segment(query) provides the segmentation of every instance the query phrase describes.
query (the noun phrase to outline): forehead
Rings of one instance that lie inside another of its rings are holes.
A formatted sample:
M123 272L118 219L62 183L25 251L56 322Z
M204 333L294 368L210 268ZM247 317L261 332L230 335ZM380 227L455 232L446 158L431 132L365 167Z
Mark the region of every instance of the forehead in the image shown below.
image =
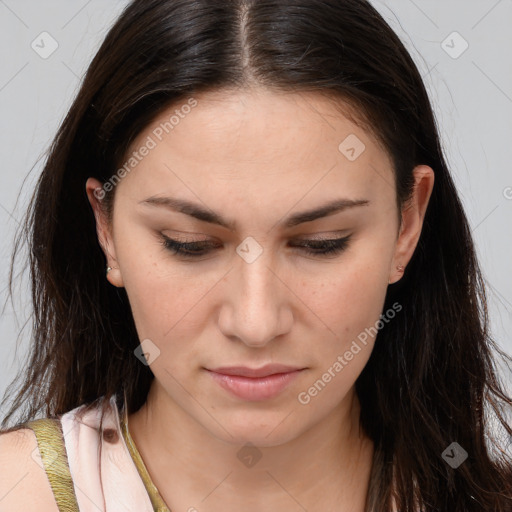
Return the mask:
M162 193L188 188L187 195L193 190L200 194L229 194L242 197L249 189L252 196L269 197L285 193L297 199L306 193L314 203L315 194L323 196L335 187L346 197L371 196L376 187L393 184L392 168L389 157L372 135L343 114L348 108L339 101L314 92L286 93L262 89L245 90L222 90L204 93L185 98L162 111L137 137L126 155L126 161L137 151L139 155L136 164L120 185L136 195ZM145 146L151 149L141 151Z

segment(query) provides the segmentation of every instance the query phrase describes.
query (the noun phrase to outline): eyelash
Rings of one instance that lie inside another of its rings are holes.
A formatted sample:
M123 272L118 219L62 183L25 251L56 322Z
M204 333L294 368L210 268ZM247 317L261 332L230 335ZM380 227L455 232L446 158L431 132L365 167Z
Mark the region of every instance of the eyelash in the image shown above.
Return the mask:
M306 254L326 257L338 255L346 249L351 238L351 235L342 238L318 240L301 240L302 244L297 244L297 247L302 248ZM208 248L213 249L218 245L210 242L200 242L198 241L185 243L179 242L162 234L161 242L163 246L173 254L182 257L190 259L198 258L209 253ZM198 248L201 252L197 252Z

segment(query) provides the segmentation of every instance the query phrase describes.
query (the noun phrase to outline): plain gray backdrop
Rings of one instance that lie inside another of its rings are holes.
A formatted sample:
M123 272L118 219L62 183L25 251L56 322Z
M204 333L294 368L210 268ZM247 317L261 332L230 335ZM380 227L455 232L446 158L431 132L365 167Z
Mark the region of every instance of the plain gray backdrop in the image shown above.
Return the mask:
M511 264L512 242L512 71L511 67L512 33L512 0L374 0L373 3L398 34L417 63L426 83L440 128L447 159L468 215L488 290L492 332L502 349L512 355L512 283ZM0 35L1 67L0 71L1 145L0 229L1 251L0 297L4 306L0 319L2 354L0 361L0 391L2 395L15 373L27 363L25 357L30 335L30 312L28 268L16 267L25 274L16 280L15 317L10 303L6 302L8 273L14 233L20 222L43 163L39 158L46 150L78 89L82 76L110 26L128 1L122 0L0 0ZM502 374L508 382L512 381L509 369L502 368ZM15 353L18 336L20 346Z

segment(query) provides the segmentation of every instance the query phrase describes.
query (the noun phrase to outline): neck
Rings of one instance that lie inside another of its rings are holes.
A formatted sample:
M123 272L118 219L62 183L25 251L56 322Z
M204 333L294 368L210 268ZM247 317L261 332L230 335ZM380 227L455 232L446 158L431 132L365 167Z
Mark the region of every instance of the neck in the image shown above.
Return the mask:
M144 461L153 482L171 510L198 510L212 512L244 509L248 511L318 509L321 503L323 509L355 512L364 510L373 456L373 443L359 428L360 404L354 389L345 398L340 407L298 436L281 444L270 446L249 446L245 443L231 444L214 436L179 406L154 381L145 404L136 412L128 417L130 433Z

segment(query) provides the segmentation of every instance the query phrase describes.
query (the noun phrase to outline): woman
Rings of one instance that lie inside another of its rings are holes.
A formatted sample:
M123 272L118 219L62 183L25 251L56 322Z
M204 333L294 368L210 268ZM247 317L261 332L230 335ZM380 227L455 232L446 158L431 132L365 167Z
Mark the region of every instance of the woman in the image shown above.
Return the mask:
M35 317L31 360L3 426L26 404L18 422L0 437L1 466L11 468L0 485L4 510L21 510L36 503L39 510L172 510L487 511L512 510L512 472L510 460L490 429L490 413L512 435L502 407L512 405L494 370L493 350L508 358L488 335L485 292L468 223L443 155L430 103L418 70L399 39L371 5L362 0L209 2L194 0L136 0L131 2L105 39L56 138L27 215ZM43 408L46 419L33 420Z

